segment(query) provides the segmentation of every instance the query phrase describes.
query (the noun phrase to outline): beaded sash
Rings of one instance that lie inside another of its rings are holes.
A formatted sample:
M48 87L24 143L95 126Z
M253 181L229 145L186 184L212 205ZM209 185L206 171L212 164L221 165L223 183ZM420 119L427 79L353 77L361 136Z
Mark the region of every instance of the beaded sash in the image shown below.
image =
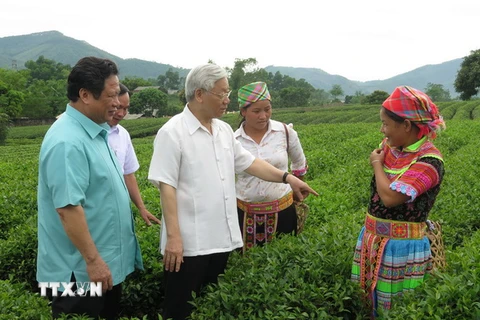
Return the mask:
M413 222L399 221L389 220L377 218L367 213L365 223L366 230L371 233L382 237L386 237L392 239L420 239L424 237L426 232L427 226L425 222Z
M293 204L293 192L289 192L288 194L279 199L269 202L247 202L237 199L237 205L242 211L255 214L265 214L276 213L283 210L287 208Z

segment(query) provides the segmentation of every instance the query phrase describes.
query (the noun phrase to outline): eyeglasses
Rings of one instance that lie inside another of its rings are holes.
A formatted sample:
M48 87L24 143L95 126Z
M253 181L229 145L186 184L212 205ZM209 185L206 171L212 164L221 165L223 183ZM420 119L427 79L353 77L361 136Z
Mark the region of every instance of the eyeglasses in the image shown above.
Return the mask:
M205 91L207 92L214 95L218 96L221 100L226 100L224 99L229 98L230 95L232 91L231 89L229 92L225 93L217 93L210 91Z

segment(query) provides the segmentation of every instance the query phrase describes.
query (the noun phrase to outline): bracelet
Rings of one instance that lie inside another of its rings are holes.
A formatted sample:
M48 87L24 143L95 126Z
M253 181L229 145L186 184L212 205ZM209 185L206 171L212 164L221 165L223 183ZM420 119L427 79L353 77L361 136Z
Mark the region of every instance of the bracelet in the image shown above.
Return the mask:
M289 172L286 172L283 174L282 181L285 185L286 183L287 185L287 183L286 179L289 174Z
M373 165L373 163L378 162L380 162L380 160L373 160L372 162L371 160L371 165Z

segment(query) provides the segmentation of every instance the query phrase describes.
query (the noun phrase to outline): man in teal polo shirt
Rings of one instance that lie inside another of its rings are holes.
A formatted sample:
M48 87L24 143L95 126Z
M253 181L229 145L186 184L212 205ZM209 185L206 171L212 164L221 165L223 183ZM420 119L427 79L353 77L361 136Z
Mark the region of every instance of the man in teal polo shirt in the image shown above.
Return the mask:
M74 66L68 78L67 96L70 100L65 113L48 130L41 147L39 163L38 204L38 242L37 281L43 283L80 283L101 282L104 294L100 297L61 296L61 292L52 298L52 312L55 319L61 314L86 314L92 317L117 318L122 282L136 268L143 268L139 246L134 231L134 223L130 205L130 200L121 169L114 154L108 145L108 122L112 119L118 105L119 84L117 67L111 60L85 56ZM65 289L60 285L59 291Z

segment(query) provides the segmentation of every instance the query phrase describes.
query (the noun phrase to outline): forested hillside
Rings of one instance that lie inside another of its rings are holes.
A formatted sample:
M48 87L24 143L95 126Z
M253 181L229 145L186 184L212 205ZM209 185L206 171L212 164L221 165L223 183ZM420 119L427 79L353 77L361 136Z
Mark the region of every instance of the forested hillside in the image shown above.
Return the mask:
M12 68L12 64L16 64L16 68L23 69L26 61L35 60L40 56L65 64L74 65L79 58L90 55L109 58L117 63L121 71L121 77L134 76L146 79L155 78L160 74L165 74L168 69L178 72L180 76L186 76L188 69L180 68L169 65L167 61L163 61L160 51L158 58L162 63L137 59L122 59L113 53L109 53L92 46L86 42L68 37L57 31L49 31L25 35L0 38L0 68ZM282 74L287 75L298 80L303 78L315 88L328 91L335 85L341 85L346 95L352 95L357 91L369 94L376 90L391 91L397 86L407 84L423 90L429 82L440 84L451 93L452 97L456 96L453 86L457 71L464 57L460 57L454 60L435 65L426 65L388 79L376 80L363 82L351 80L339 75L332 75L320 69L306 68L297 68L285 66L269 66L264 69L274 74L278 71ZM249 57L237 57L241 60Z

